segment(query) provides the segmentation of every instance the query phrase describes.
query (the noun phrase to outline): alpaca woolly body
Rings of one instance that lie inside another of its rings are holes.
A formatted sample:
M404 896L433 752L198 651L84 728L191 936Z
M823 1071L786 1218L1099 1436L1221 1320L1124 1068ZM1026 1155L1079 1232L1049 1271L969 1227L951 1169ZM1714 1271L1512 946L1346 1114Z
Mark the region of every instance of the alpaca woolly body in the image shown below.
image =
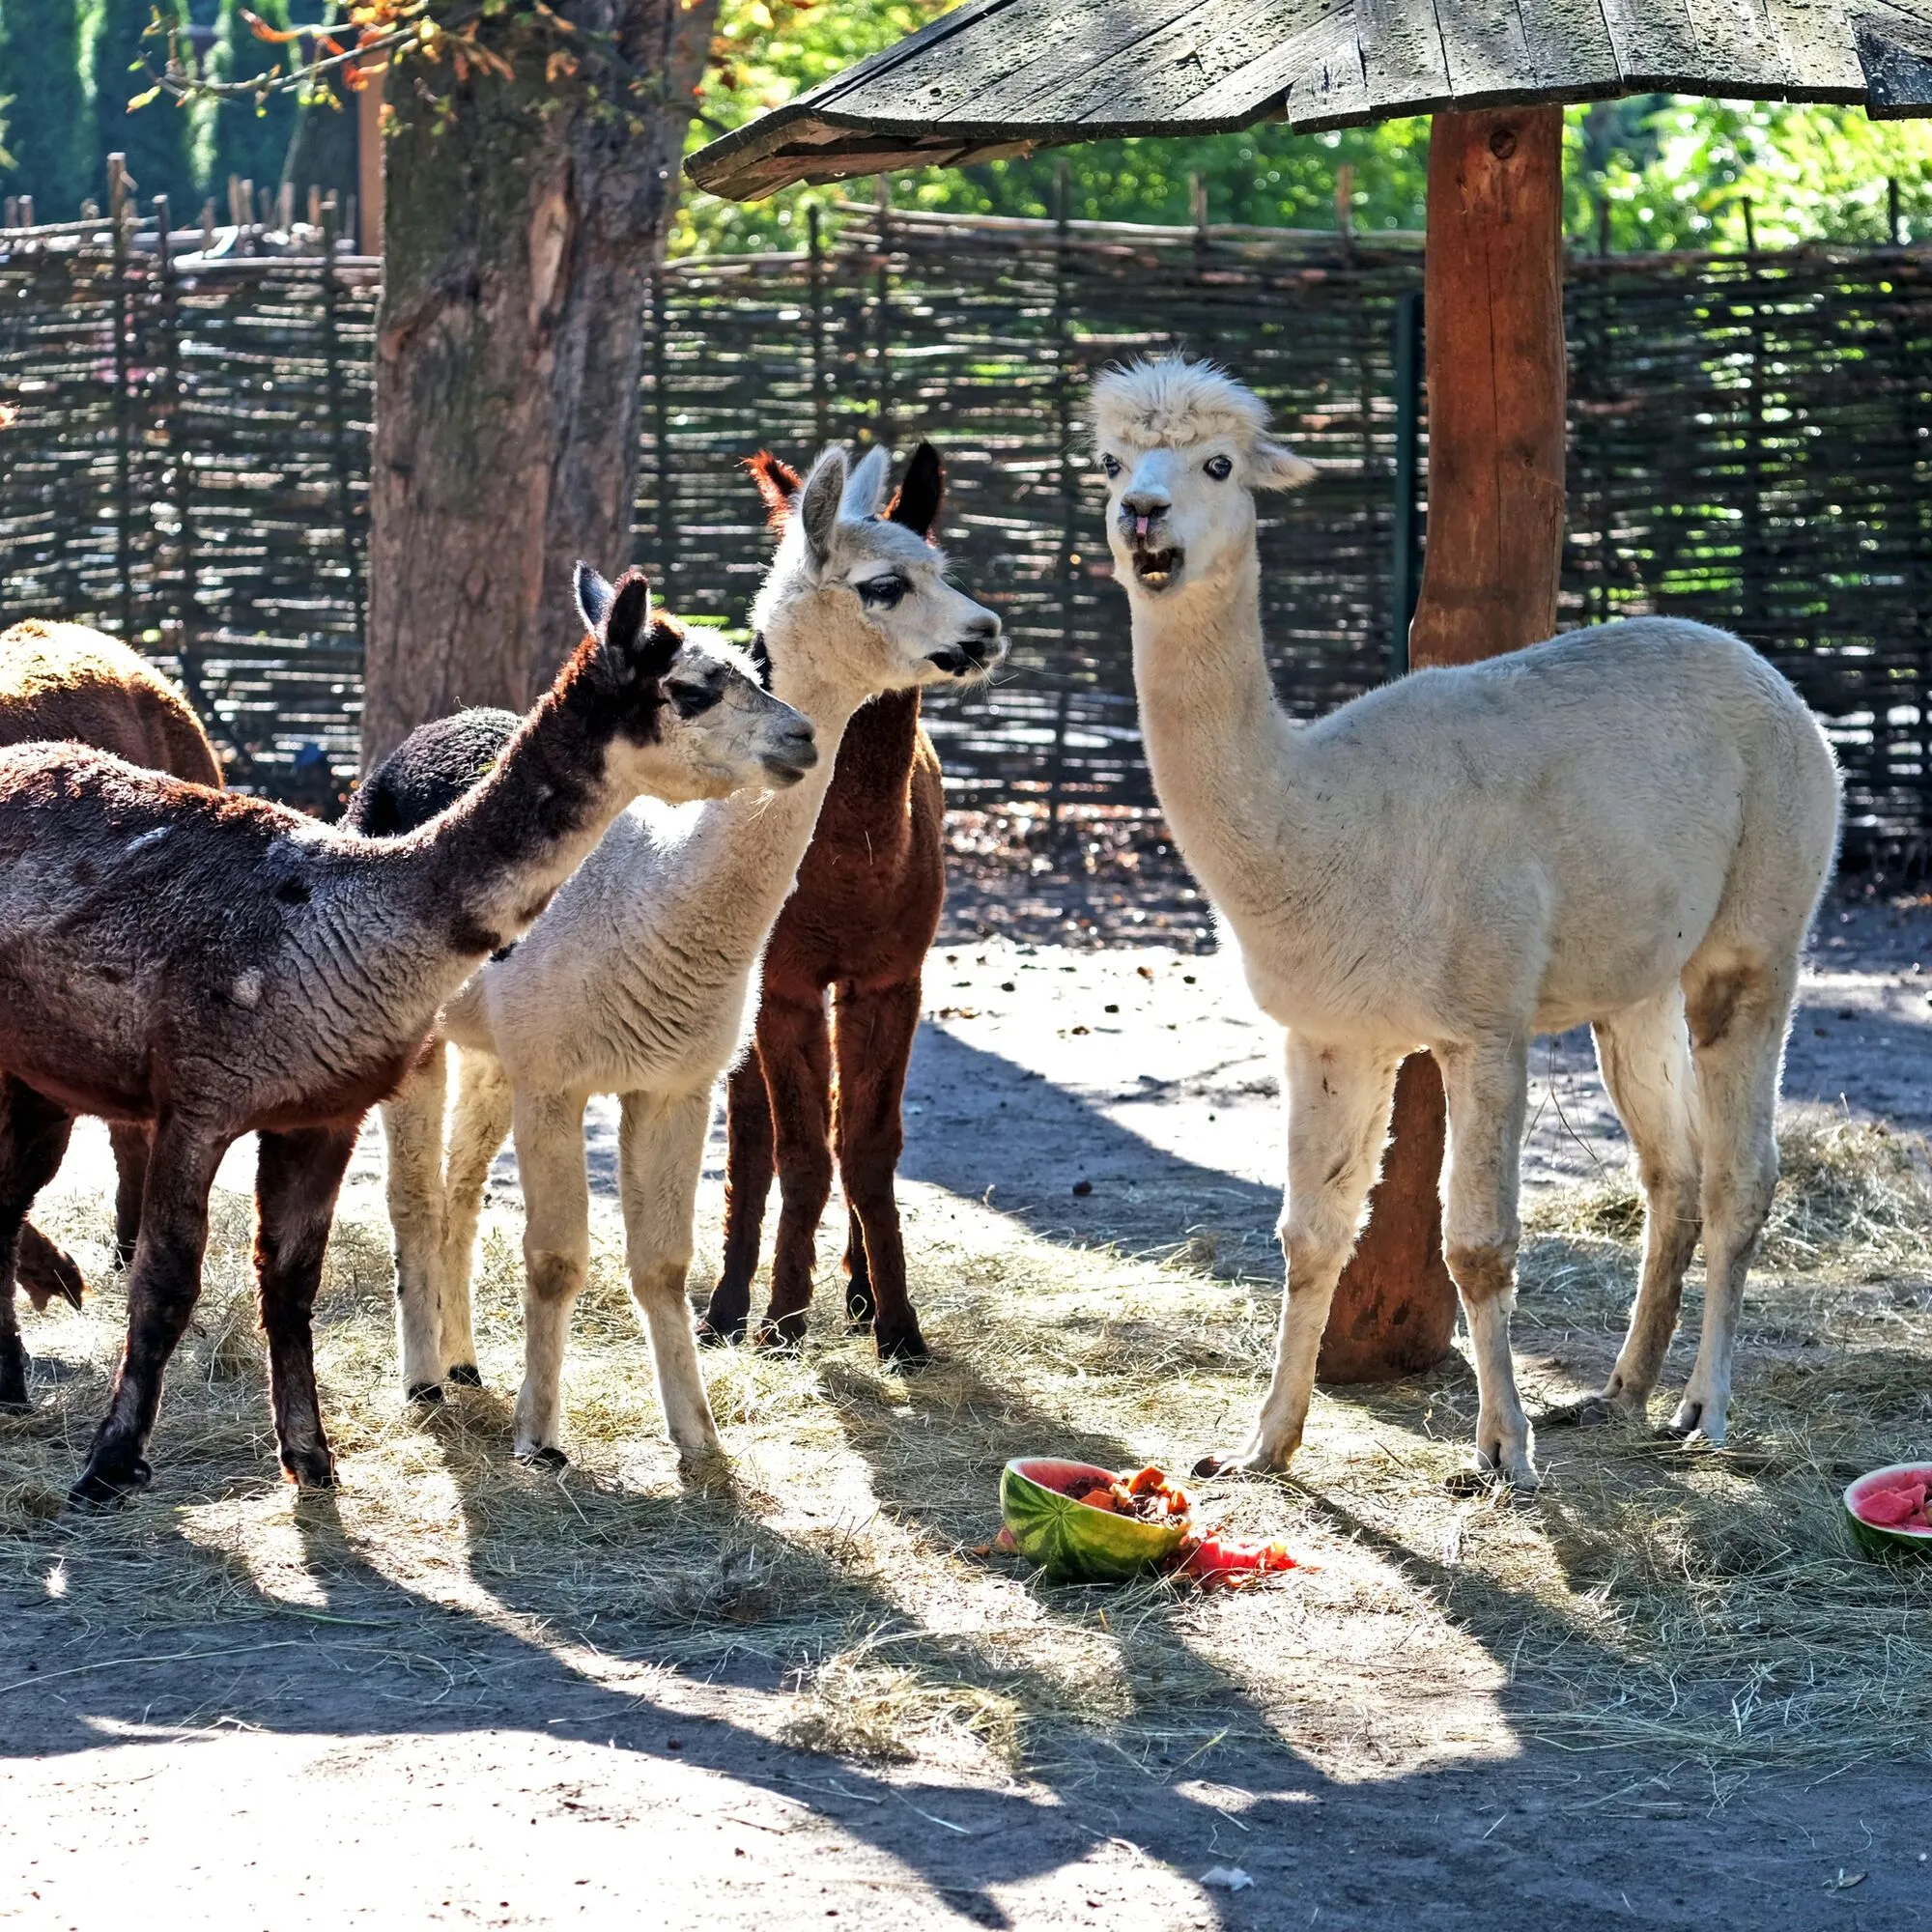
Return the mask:
M1281 1228L1290 1277L1274 1382L1239 1465L1278 1466L1299 1442L1321 1328L1379 1159L1399 1060L1425 1045L1441 1061L1451 1118L1445 1249L1469 1320L1482 1395L1477 1445L1484 1464L1527 1485L1536 1479L1507 1343L1528 1038L1593 1022L1607 1083L1635 1146L1651 1208L1644 1271L1625 1354L1596 1408L1640 1406L1657 1380L1700 1213L1713 1281L1704 1344L1674 1426L1722 1440L1737 1299L1776 1171L1771 1114L1802 943L1830 867L1838 822L1836 768L1820 728L1788 684L1741 639L1693 623L1653 618L1607 625L1469 667L1418 671L1302 727L1278 707L1263 656L1252 490L1305 482L1310 469L1266 435L1260 402L1207 366L1170 360L1103 377L1092 400L1095 447L1109 477L1108 534L1132 612L1133 662L1149 765L1177 843L1236 938L1256 1002L1288 1031L1289 1188Z
M616 1093L624 1109L620 1175L634 1296L648 1326L668 1427L682 1455L707 1455L718 1447L685 1295L696 1194L715 1081L746 1046L761 952L810 839L846 720L876 692L978 675L997 654L998 619L946 582L944 558L915 534L875 519L886 461L876 450L848 476L841 451L830 451L816 464L752 612L769 657L772 689L815 722L824 757L791 791L671 810L641 802L615 820L602 842L512 953L487 966L448 1008L442 1032L460 1050L460 1075L444 1162L441 1069L431 1068L384 1112L390 1144L404 1384L428 1399L444 1378L474 1379L469 1288L477 1211L490 1160L513 1124L526 1207L526 1376L516 1410L518 1454L559 1462L560 1370L569 1316L589 1261L582 1118L590 1094ZM882 610L859 590L889 575L903 582L901 599Z
M140 1485L164 1366L197 1295L210 1183L223 1151L243 1132L261 1133L259 1266L283 1466L298 1481L327 1484L333 1471L316 1403L308 1320L334 1198L364 1109L401 1082L444 1002L481 960L524 929L640 784L699 796L810 758L810 728L738 668L720 666L669 625L651 625L643 582L635 577L597 601L609 624L582 644L487 775L459 804L407 837L377 841L321 825L283 807L189 785L80 747L33 745L0 754L0 1065L7 1075L0 1129L0 1253L10 1264L18 1219L51 1172L76 1111L155 1123L143 1224L129 1282L129 1344L75 1494L102 1502ZM725 678L701 724L686 720L677 690Z

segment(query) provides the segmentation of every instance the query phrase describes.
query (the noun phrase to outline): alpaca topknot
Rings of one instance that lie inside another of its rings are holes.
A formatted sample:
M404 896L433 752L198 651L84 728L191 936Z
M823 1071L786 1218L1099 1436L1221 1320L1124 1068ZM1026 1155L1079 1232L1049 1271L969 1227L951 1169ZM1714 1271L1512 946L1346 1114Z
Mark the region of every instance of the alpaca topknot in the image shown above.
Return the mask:
M1170 355L1139 359L1128 366L1108 371L1095 382L1090 401L1090 420L1096 443L1117 442L1142 448L1193 444L1225 435L1243 441L1265 433L1269 418L1265 404L1212 362Z

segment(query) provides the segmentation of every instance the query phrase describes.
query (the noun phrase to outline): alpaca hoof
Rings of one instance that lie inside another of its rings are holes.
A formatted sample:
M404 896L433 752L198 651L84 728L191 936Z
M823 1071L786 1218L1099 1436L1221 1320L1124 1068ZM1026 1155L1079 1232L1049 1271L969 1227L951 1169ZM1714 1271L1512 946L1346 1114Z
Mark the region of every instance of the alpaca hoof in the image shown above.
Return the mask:
M845 1312L849 1326L855 1331L866 1329L873 1325L876 1319L876 1305L868 1290L862 1286L848 1285Z
M806 1335L807 1318L802 1311L760 1322L754 1337L754 1346L758 1350L768 1352L797 1352L802 1349Z
M431 1407L442 1406L446 1400L444 1390L440 1384L433 1382L411 1383L406 1390L406 1403L412 1407Z
M103 1460L89 1462L68 1494L70 1506L81 1510L106 1510L120 1507L151 1484L153 1477L151 1465L138 1456L126 1464Z
M1617 1420L1625 1411L1615 1399L1605 1394L1598 1394L1546 1409L1536 1418L1537 1429L1603 1426Z
M1656 1432L1659 1439L1680 1442L1689 1442L1699 1435L1703 1417L1704 1404L1686 1398L1668 1422Z
M473 1363L465 1363L452 1366L447 1370L445 1379L451 1386L479 1389L483 1386L480 1371Z
M531 1445L515 1450L516 1460L526 1466L551 1471L560 1471L568 1466L569 1460L565 1452L554 1445Z
M1445 1478L1444 1489L1453 1495L1475 1496L1507 1490L1526 1497L1541 1488L1541 1478L1525 1451L1511 1451L1499 1442L1487 1449L1479 1448L1471 1465Z
M30 1222L22 1225L16 1252L15 1280L37 1314L42 1312L57 1298L77 1311L83 1307L85 1288L84 1277L72 1258L36 1230Z
M696 1326L696 1339L700 1347L718 1348L743 1342L748 1325L749 1314L735 1318L707 1314L698 1318Z
M32 1406L28 1386L29 1359L17 1339L14 1337L12 1349L0 1353L0 1410L25 1410Z
M332 1490L337 1486L333 1455L326 1448L284 1453L280 1460L286 1480L300 1490Z
M1287 1454L1275 1456L1258 1448L1230 1455L1209 1454L1198 1459L1191 1473L1197 1478L1219 1476L1257 1475L1275 1472L1285 1467L1289 1459Z
M916 1322L905 1330L892 1335L882 1330L877 1332L877 1350L880 1361L893 1362L906 1368L917 1368L931 1363L933 1357Z

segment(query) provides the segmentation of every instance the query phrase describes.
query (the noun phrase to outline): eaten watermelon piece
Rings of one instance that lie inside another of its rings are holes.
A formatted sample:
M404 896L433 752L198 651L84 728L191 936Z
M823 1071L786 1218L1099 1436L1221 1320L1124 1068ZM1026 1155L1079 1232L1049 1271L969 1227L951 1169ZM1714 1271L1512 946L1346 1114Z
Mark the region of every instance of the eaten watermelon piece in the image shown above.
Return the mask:
M1912 1476L1895 1479L1895 1484L1866 1492L1858 1498L1855 1508L1861 1520L1878 1527L1890 1528L1932 1529L1932 1519L1928 1519L1927 1507L1928 1480L1915 1471Z

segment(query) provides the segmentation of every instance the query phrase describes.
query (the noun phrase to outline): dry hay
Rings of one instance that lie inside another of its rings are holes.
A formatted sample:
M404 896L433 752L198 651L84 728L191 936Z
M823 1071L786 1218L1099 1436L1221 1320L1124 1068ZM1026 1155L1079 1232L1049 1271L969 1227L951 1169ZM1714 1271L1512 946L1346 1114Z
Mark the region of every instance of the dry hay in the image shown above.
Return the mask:
M0 1584L63 1600L95 1627L167 1654L170 1629L294 1611L420 1660L427 1701L463 1666L458 1636L470 1618L566 1660L594 1652L784 1688L782 1736L852 1757L1048 1761L1071 1725L1153 1767L1198 1762L1221 1738L1281 1738L1338 1776L1374 1776L1442 1754L1502 1753L1528 1735L1578 1748L1638 1747L1721 1766L1925 1759L1932 1735L1932 1574L1862 1561L1836 1520L1836 1492L1860 1468L1932 1449L1932 1220L1916 1147L1845 1122L1789 1136L1772 1254L1747 1304L1730 1451L1690 1454L1623 1429L1544 1441L1548 1487L1531 1506L1446 1494L1474 1425L1474 1384L1461 1360L1406 1386L1321 1394L1293 1480L1213 1486L1209 1505L1236 1530L1281 1532L1319 1565L1264 1591L1205 1600L1156 1580L1122 1590L1048 1589L981 1548L996 1525L995 1476L1007 1456L1040 1450L1179 1468L1246 1429L1271 1350L1277 1298L1253 1283L1213 1279L1200 1246L1158 1261L1059 1246L975 1204L909 1188L917 1296L944 1361L920 1375L887 1370L839 1326L829 1270L803 1358L730 1351L706 1361L732 1467L682 1485L662 1437L647 1357L624 1292L615 1221L604 1214L565 1382L572 1468L561 1478L519 1467L506 1453L518 1350L516 1221L491 1210L479 1299L485 1388L426 1420L405 1412L391 1381L390 1280L383 1229L351 1219L337 1229L319 1321L319 1358L343 1485L333 1497L298 1498L275 1480L259 1341L249 1317L246 1204L221 1202L199 1317L174 1370L155 1453L158 1486L138 1507L100 1520L56 1513L100 1407L124 1308L111 1286L83 1313L27 1317L30 1347L58 1375L30 1420L0 1423ZM1606 1187L1543 1202L1524 1254L1519 1350L1532 1400L1595 1387L1614 1353L1633 1277L1632 1220ZM104 1279L105 1209L92 1202L48 1207L47 1223Z

